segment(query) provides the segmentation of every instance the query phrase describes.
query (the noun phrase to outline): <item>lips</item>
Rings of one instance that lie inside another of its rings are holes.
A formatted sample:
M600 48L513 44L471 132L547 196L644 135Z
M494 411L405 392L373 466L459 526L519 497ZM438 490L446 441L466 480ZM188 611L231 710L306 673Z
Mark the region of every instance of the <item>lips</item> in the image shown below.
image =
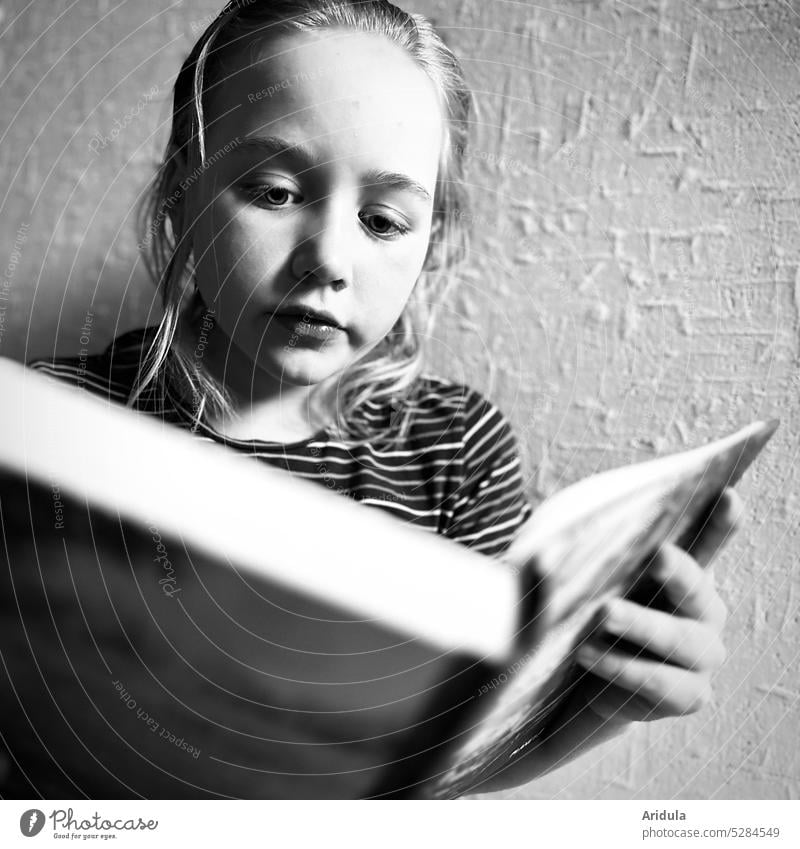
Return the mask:
M331 314L327 312L303 307L294 307L286 309L279 310L274 313L277 317L295 318L299 321L309 322L321 325L327 325L339 329L343 329L341 323Z
M271 314L274 321L289 333L289 341L284 350L293 350L300 347L328 342L342 337L345 331L324 314L306 312L302 314L292 313L282 311Z

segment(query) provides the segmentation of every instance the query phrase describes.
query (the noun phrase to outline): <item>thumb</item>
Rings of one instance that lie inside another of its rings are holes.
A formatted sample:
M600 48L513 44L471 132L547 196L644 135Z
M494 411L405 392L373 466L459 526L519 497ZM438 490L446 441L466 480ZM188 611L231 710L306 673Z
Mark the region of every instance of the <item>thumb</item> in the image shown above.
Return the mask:
M742 500L732 488L726 488L713 505L710 512L677 543L702 566L708 566L742 524L745 511Z

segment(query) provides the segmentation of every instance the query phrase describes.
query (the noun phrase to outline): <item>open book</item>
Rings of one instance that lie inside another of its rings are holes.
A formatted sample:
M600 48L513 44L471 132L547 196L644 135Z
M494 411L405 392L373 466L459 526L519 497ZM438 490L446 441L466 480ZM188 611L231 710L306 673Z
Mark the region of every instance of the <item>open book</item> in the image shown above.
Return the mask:
M651 554L666 540L692 539L721 491L736 481L778 426L760 422L701 448L593 476L558 493L537 509L503 560L489 558L286 472L56 381L10 360L0 358L0 553L0 736L16 772L47 798L190 797L276 798L453 797L469 792L536 741L571 684L573 652L590 630L598 608L609 596L630 592Z

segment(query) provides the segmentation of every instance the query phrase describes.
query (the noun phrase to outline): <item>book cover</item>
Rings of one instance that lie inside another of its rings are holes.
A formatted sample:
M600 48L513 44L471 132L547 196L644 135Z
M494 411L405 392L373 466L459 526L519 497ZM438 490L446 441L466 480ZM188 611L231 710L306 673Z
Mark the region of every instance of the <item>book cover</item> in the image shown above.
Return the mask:
M572 653L589 632L598 608L610 595L625 593L659 544L692 536L722 489L735 483L778 425L758 423L701 448L595 475L556 494L537 510L501 563L329 492L323 488L0 359L0 387L19 401L0 418L0 521L3 540L0 597L0 684L11 696L0 706L0 731L15 768L20 797L26 796L25 776L50 797L255 798L455 797L469 792L538 740L552 711L571 687Z

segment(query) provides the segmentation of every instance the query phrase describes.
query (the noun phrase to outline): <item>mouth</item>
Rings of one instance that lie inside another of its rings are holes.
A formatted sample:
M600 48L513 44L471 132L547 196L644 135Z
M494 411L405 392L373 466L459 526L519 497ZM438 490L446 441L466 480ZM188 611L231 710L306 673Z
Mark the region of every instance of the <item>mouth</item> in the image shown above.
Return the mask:
M306 341L325 341L335 338L344 333L344 329L329 315L312 311L287 310L271 313L271 317L291 334L289 346L299 345Z
M275 312L274 315L281 316L310 323L325 325L340 329L343 329L341 325L330 313L317 311L312 309L299 307L282 310Z

